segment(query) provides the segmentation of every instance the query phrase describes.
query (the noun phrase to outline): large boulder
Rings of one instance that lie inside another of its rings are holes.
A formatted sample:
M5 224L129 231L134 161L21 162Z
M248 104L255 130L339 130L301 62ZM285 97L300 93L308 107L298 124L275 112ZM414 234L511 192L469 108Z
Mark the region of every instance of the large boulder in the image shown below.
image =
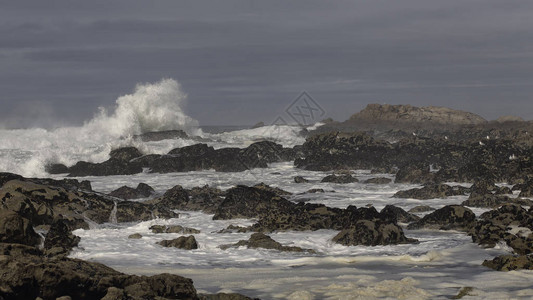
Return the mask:
M400 168L396 175L395 179L395 183L407 183L422 184L431 183L433 180L434 174L430 172L430 168L428 164L422 163L413 163Z
M475 219L475 214L468 208L458 205L448 205L425 216L417 222L408 225L408 229L420 229L424 228L427 229L450 230L459 230L466 231L472 226Z
M172 240L163 240L157 243L158 244L164 247L173 247L181 249L189 250L198 249L198 245L196 240L194 236L192 235L188 235L190 236L182 236Z
M407 212L401 208L393 205L387 205L381 210L380 214L384 216L390 220L394 221L394 222L409 223L417 221L421 218L417 216L408 212Z
M284 246L278 242L274 240L269 236L262 233L255 233L247 240L242 240L232 245L223 245L219 247L224 250L231 247L239 247L244 246L248 248L259 248L276 250L286 252L309 252L313 253L316 251L309 249L304 249L299 247L291 246Z
M137 187L136 188L132 188L127 186L123 186L109 193L110 196L127 200L133 199L144 198L151 196L155 192L153 188L148 185L144 183L139 183Z
M321 180L321 182L326 183L338 183L342 184L358 182L358 179L349 174L345 174L337 175L333 174L325 177Z
M12 211L6 210L0 210L0 243L15 243L33 246L39 244L41 240L40 236L35 232L29 220Z
M109 300L112 295L121 295L126 299L154 299L158 298L171 299L198 299L196 291L191 280L177 275L163 274L148 277L123 274L101 264L62 257L50 259L44 257L38 249L21 245L0 243L0 251L3 255L0 261L0 296L4 299L35 299L39 297L45 299L54 299L65 296L75 299L101 299L107 296Z
M402 229L397 224L379 221L362 220L355 223L353 227L343 230L336 235L333 239L333 242L347 246L363 245L370 246L400 244L413 243L417 240L405 237Z

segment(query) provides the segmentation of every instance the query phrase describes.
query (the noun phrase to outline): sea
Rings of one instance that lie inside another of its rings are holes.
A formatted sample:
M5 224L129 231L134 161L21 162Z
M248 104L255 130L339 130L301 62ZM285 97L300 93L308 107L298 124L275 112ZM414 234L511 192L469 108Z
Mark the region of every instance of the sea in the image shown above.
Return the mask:
M513 251L503 243L491 249L472 243L472 238L461 232L432 230L404 230L406 236L420 240L417 244L382 246L344 246L331 242L338 231L331 230L274 232L271 237L284 245L313 249L317 253L295 253L261 249L233 248L223 250L218 247L250 238L251 233L217 233L230 225L247 226L254 223L254 219L212 220L213 215L192 211L179 211L180 217L173 219L158 219L142 222L93 224L90 229L73 231L82 239L69 257L99 262L126 273L142 275L172 273L191 278L198 291L205 293L234 292L263 299L451 299L464 288L468 288L466 299L533 299L533 271L496 272L481 265L484 260ZM180 108L185 98L176 81L164 80L156 84L138 85L134 93L118 98L113 111L102 110L81 126L56 128L0 129L0 172L12 172L28 177L64 178L67 174L51 175L44 170L49 163L60 163L70 166L81 160L95 162L107 161L111 149L134 145L144 153L164 154L175 148L202 142L217 148L244 147L261 140L272 140L287 147L304 144L306 138L300 134L301 125L269 125L256 128L245 126L201 126ZM207 185L225 190L240 184L252 186L261 182L291 192L287 199L298 202L321 203L331 207L344 208L352 204L358 207L373 206L379 210L389 204L408 210L419 205L428 205L436 209L451 204L460 204L468 196L457 196L440 199L423 200L390 198L398 191L420 186L408 184L364 184L364 180L376 177L395 178L390 174L371 174L370 170L352 170L360 182L347 184L321 183L321 179L331 173L302 170L294 167L293 162L271 163L268 168L247 170L243 172L216 172L212 170L161 174L146 172L134 175L77 178L90 181L95 192L108 193L124 185L133 187L142 182L154 187L157 196L177 185L187 188ZM181 225L201 230L195 236L200 249L188 250L162 247L156 244L159 240L177 238L180 234L171 233L155 234L148 229L153 225ZM133 136L146 132L176 129L185 130L191 137L149 142L143 142ZM303 176L309 183L294 183L294 176ZM132 233L141 233L142 239L128 239ZM478 217L487 209L471 208ZM305 193L316 188L323 189L325 193ZM305 128L311 130L322 125L318 123Z

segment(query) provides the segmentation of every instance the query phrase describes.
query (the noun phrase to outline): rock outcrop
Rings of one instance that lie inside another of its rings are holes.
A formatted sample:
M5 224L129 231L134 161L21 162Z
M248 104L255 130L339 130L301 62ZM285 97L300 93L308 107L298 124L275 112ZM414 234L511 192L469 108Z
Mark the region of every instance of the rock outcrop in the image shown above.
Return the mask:
M451 186L444 184L430 184L432 185L427 185L422 188L416 188L408 190L399 191L392 196L395 198L409 198L423 200L438 198L446 198L452 196L465 195L470 190L461 186Z
M192 235L188 235L190 236L182 236L172 240L163 240L157 243L158 244L164 247L173 247L181 249L190 250L198 249L198 245L196 240L194 236Z
M465 207L457 205L448 205L425 216L417 222L408 225L408 229L420 229L424 228L427 229L450 230L454 230L467 231L472 226L475 219L475 214L469 209Z
M304 249L299 247L293 246L284 246L280 243L274 240L269 236L262 233L255 233L247 240L241 240L235 244L229 245L223 245L219 247L224 250L229 248L234 247L234 248L243 246L249 248L259 248L276 250L284 252L302 252L315 253L315 251L311 249Z
M154 189L148 185L144 183L139 183L137 187L136 188L132 188L127 186L123 186L109 193L110 196L123 199L126 200L144 198L148 197L155 193Z
M397 225L393 223L380 221L360 220L355 223L354 226L343 230L333 238L333 242L347 246L363 245L367 246L388 245L412 243L416 242L417 240L405 237L402 229Z

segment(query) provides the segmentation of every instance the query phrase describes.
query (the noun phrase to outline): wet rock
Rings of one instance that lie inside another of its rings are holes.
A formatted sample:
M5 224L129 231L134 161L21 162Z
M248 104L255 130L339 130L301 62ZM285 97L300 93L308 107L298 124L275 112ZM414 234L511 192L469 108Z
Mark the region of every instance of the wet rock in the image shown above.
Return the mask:
M297 183L307 183L310 181L301 176L295 176L294 178L294 182Z
M228 227L219 231L218 233L244 233L249 231L249 228L244 227L240 226L233 225L229 225Z
M519 197L533 197L533 178L531 178L523 184L521 186L521 191L519 195Z
M121 201L116 204L116 219L118 223L126 222L147 221L156 218L168 219L173 218L178 218L179 214L174 212L169 208L161 207L157 207L148 203L144 203L127 201Z
M63 164L51 164L46 166L45 167L45 171L50 174L65 174L69 172L69 170L67 166Z
M164 247L173 247L181 249L189 250L198 249L198 245L194 236L190 235L191 236L182 236L178 238L171 240L164 240L157 243L158 244Z
M12 211L4 210L0 210L0 242L5 243L16 243L33 246L39 244L41 240L40 236L35 232L29 220Z
M194 229L195 228L184 227L180 225L175 225L171 226L165 225L154 225L149 228L153 233L171 233L192 234L196 234L200 233L200 230Z
M269 236L262 233L255 233L251 235L250 240L242 240L235 244L231 245L223 245L219 247L224 250L233 247L239 247L244 246L248 248L256 248L271 249L286 252L308 252L315 253L315 251L310 249L303 249L299 247L289 246L284 246L278 242L274 240Z
M430 211L434 211L436 209L426 205L418 205L420 206L416 206L409 210L408 212L413 213L421 213Z
M378 221L361 220L355 223L355 225L351 228L343 230L333 238L333 242L347 246L363 245L370 246L385 245L398 244L413 243L417 241L414 239L406 238L401 228L397 224Z
M125 147L123 148L115 149L110 152L110 159L119 161L128 162L143 155L137 148L133 147Z
M134 233L136 234L132 234L127 237L130 239L141 239L142 237L142 235L138 233Z
M528 206L533 205L533 201L528 199L515 198L511 198L505 195L500 195L487 194L483 195L479 195L474 197L470 197L466 200L461 203L461 205L466 206L472 207L495 208L505 204L515 204Z
M39 297L45 299L54 299L65 296L69 296L73 299L100 299L105 296L120 295L122 290L126 299L153 299L157 297L175 299L197 299L196 291L191 280L177 275L163 274L148 277L123 274L101 264L68 258L59 258L49 259L41 255L39 250L35 248L21 245L0 243L0 251L4 256L0 261L1 295L6 299L35 299Z
M45 253L49 256L68 255L72 248L77 247L81 237L76 236L71 233L71 229L65 220L59 219L51 225L50 229L45 237L44 244L44 249Z
M457 205L448 205L425 216L417 222L408 225L408 229L419 229L424 228L428 229L449 230L460 230L464 231L471 227L475 219L475 214L469 209L465 207Z
M337 175L333 174L325 177L321 180L321 182L325 182L338 183L342 184L358 182L358 179L349 174L341 175Z
M379 177L377 178L371 178L367 180L364 181L364 183L373 184L387 184L393 181L391 180L393 179L383 177Z
M395 198L409 198L423 200L431 199L436 198L446 198L452 196L464 195L470 190L461 186L451 186L444 184L430 184L432 185L427 185L421 188L415 188L407 190L399 191L392 196Z
M380 214L391 220L395 222L409 223L417 221L421 218L417 216L407 212L401 208L397 207L393 205L387 205L381 210Z
M101 163L93 163L81 161L70 167L68 172L70 177L98 176L125 175L131 175L140 173L143 171L142 166L135 163L130 163L126 161L111 159Z
M218 189L207 186L201 187L197 187L187 190L178 185L170 189L161 197L147 201L146 203L154 205L155 207L162 208L196 211L202 211L206 213L214 213L219 205L224 199L225 192Z
M324 189L318 188L316 189L311 189L306 192L307 193L325 193Z
M130 187L124 186L121 187L116 190L112 191L109 195L114 197L119 198L126 200L142 198L145 198L150 196L154 193L155 193L154 189L148 185L144 183L139 183L137 187L135 189Z
M504 255L496 257L492 260L485 260L482 265L498 271L504 271L523 270L521 269L529 270L533 270L533 255L522 255L518 256L510 255Z

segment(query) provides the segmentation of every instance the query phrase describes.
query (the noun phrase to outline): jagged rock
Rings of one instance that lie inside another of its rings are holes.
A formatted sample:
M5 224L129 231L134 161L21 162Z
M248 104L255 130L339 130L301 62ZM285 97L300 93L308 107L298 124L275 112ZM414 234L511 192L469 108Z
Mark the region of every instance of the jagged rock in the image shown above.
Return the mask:
M358 179L349 174L341 175L337 175L333 174L325 177L320 181L323 182L340 183L342 184L358 182Z
M123 274L101 264L63 257L59 258L49 259L43 256L38 249L21 245L0 243L0 253L3 253L3 258L0 262L0 295L5 299L35 299L39 297L45 299L55 299L67 295L74 299L100 299L109 294L111 288L117 288L111 293L118 294L116 290L123 290L127 299L153 299L158 297L176 299L197 299L196 291L191 280L177 275L163 274L148 277Z
M377 178L371 178L367 180L364 181L364 183L375 184L387 184L393 181L391 180L393 179L383 177L379 177Z
M182 236L178 238L171 240L164 240L157 243L158 244L164 247L173 247L181 249L189 250L198 249L198 245L194 236L190 235L191 236Z
M184 227L180 225L166 226L168 225L154 225L149 228L153 233L171 233L192 234L196 234L200 233L200 230L194 229L195 228Z
M307 183L310 181L301 176L295 176L294 178L294 182L297 183Z
M158 217L167 218L178 216L167 208L156 208L148 204L127 201L115 202L97 194L78 190L68 190L60 186L37 184L24 178L20 180L13 180L5 183L0 191L0 209L6 209L14 211L31 221L35 226L42 225L50 225L58 219L64 219L72 229L82 228L88 229L87 218L99 224L109 222L112 212L116 209L117 222L126 222L148 220ZM58 183L63 185L65 183L51 180L41 180L41 182Z
M35 232L29 220L12 211L6 210L0 210L0 243L16 243L33 246L39 244L41 240L40 236Z
M402 230L397 224L379 221L363 220L356 222L354 226L348 229L343 230L333 238L333 242L347 246L363 245L370 246L413 243L417 240L406 238Z
M77 247L81 237L76 236L72 234L68 224L64 220L60 219L51 225L50 229L45 237L44 244L44 249L46 254L50 256L63 255L68 255L72 248Z
M236 247L245 246L248 248L257 248L270 249L287 252L308 252L315 253L315 251L310 249L304 249L299 247L291 246L284 246L278 242L274 240L269 236L262 233L255 233L251 235L250 240L242 240L235 244L231 245L223 245L219 247L224 250L232 247Z
M69 172L69 170L67 166L63 164L51 164L46 166L45 167L45 171L50 174L65 174Z
M521 191L519 195L519 197L533 197L533 178L532 178L528 180L528 181L521 185Z
M491 268L498 271L504 271L523 270L521 269L529 270L533 270L533 255L522 255L518 256L510 255L504 255L496 257L492 260L485 260L482 265Z
M130 187L124 186L121 187L116 190L112 191L109 195L114 197L119 198L126 200L142 198L145 198L150 196L154 193L155 193L154 189L148 185L144 183L139 183L137 187L135 189Z
M407 212L401 208L397 207L393 205L387 205L381 210L380 214L381 214L394 221L395 222L397 222L408 223L417 221L421 218L417 216Z
M452 229L464 231L471 227L475 219L475 214L470 209L457 205L448 205L425 216L417 222L408 225L408 229L419 229L424 228L429 229L450 230Z
M415 199L424 200L436 198L446 198L452 196L463 195L470 190L461 186L451 186L444 184L430 184L432 185L427 185L421 188L416 188L407 190L399 191L392 196L395 198L411 198Z
M125 147L123 148L115 149L110 152L110 159L120 161L128 162L143 155L137 148L133 147Z
M436 209L426 205L418 205L420 206L416 206L409 210L408 212L413 213L421 213L430 211L434 211Z
M132 234L127 237L130 239L141 239L142 237L142 235L138 233L134 233L136 234Z
M189 191L178 185L168 190L163 196L146 202L146 203L153 204L155 207L162 208L197 211L202 211L206 213L214 213L219 205L224 199L225 192L218 189L207 186L193 188Z

